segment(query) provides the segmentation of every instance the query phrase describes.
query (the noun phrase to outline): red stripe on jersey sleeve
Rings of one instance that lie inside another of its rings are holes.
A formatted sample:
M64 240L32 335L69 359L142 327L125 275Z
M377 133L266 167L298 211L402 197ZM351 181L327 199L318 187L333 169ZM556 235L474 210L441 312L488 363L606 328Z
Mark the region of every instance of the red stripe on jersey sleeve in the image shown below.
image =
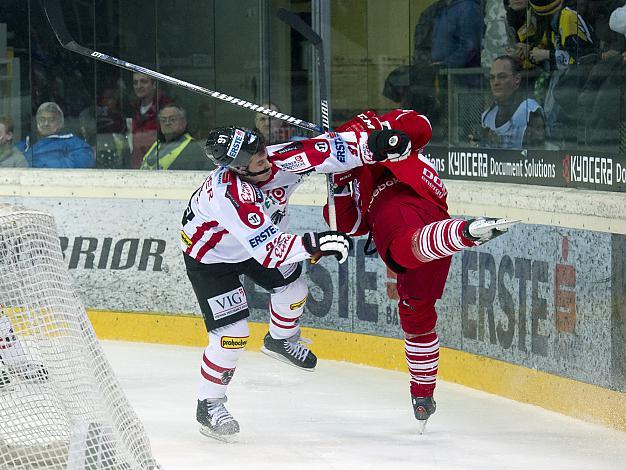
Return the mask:
M209 222L205 222L198 226L195 232L191 238L191 243L189 247L185 251L186 254L189 255L194 247L198 240L200 240L207 231L214 227L218 225L217 221L211 221Z
M223 229L213 234L205 244L199 249L195 259L200 262L201 260L208 251L216 246L220 242L224 235L228 233L227 229Z

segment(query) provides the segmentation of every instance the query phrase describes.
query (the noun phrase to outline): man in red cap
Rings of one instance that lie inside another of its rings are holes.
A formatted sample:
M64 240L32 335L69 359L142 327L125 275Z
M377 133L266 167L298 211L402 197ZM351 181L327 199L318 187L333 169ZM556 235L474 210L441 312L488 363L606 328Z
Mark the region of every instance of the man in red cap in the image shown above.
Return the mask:
M447 190L430 161L420 153L430 140L433 131L427 118L412 110L394 110L381 116L369 109L339 127L336 132L367 133L367 146L375 163L362 166L335 176L335 199L338 229L352 235L370 234L380 256L387 266L397 274L400 324L404 334L406 359L410 375L410 390L414 412L422 433L427 420L435 411L436 404L433 398L438 367L439 341L435 329L437 317L435 304L443 292L453 254L488 241L506 232L515 222L504 219L482 218L467 220L451 218L447 211Z

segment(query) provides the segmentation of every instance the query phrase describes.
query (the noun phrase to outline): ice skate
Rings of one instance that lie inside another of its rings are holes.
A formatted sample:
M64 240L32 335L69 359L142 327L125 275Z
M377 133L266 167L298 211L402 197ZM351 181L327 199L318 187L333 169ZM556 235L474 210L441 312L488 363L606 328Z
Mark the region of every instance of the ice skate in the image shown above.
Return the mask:
M240 429L239 424L228 411L224 405L227 400L225 397L221 399L212 399L198 400L197 407L196 418L200 425L200 433L208 437L227 442L235 441Z
M500 219L484 217L474 219L470 219L463 230L463 235L467 238L480 244L482 244L507 232L510 227L520 222L520 220L511 220L502 218Z
M412 404L415 416L418 422L418 428L419 434L423 434L424 432L427 421L432 414L436 411L436 402L432 396L428 397L418 397L412 396Z
M264 339L264 346L260 349L264 354L282 361L304 370L310 371L314 371L317 362L317 358L314 353L309 350L303 343L298 334L286 339L273 339L268 331Z

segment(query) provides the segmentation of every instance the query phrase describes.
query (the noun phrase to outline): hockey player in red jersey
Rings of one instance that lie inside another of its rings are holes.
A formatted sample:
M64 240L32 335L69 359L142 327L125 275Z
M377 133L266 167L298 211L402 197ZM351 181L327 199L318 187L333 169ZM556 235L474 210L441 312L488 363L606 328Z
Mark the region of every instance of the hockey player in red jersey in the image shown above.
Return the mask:
M447 211L447 190L430 161L420 153L428 143L433 132L427 117L410 110L394 110L381 116L368 109L337 129L342 136L347 132L366 133L370 158L378 163L359 167L335 176L335 200L338 229L351 235L370 234L381 258L390 269L397 274L400 325L404 333L405 354L410 376L410 391L414 413L422 433L427 419L435 412L436 405L433 396L438 368L439 342L435 328L437 318L435 303L442 295L453 254L488 241L505 232L516 222L503 219L480 218L467 221L450 217Z

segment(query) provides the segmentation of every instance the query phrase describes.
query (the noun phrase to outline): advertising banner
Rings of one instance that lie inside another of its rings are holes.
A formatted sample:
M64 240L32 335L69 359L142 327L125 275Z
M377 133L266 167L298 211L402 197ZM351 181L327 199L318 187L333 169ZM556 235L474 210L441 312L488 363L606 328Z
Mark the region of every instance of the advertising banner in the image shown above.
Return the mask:
M499 182L589 189L626 192L626 156L576 150L521 150L487 149L471 147L447 147L427 146L424 153L434 164L441 178Z
M444 296L437 304L439 316L438 329L442 345L606 387L626 390L624 348L626 337L624 302L624 236L547 226L519 224L508 234L489 243L454 256ZM30 198L20 201L8 201L46 210L56 218L65 259L86 307L101 310L201 314L186 275L179 246L179 224L187 202L178 200ZM338 265L334 258L325 258L317 265L303 264L310 292L303 321L305 326L397 338L401 337L397 314L397 293L394 273L387 270L377 255L364 256L365 239L359 238L346 264ZM292 233L326 229L317 206L291 206L290 211ZM245 280L244 284L254 321L267 322L269 294Z
M604 386L609 386L611 371L611 238L609 234L544 226L522 225L516 227L508 234L480 247L465 251L455 257L446 292L440 304L441 333L451 347Z
M611 275L612 287L611 332L612 340L612 379L615 389L626 391L626 236L613 234L611 237L612 241L612 271Z

